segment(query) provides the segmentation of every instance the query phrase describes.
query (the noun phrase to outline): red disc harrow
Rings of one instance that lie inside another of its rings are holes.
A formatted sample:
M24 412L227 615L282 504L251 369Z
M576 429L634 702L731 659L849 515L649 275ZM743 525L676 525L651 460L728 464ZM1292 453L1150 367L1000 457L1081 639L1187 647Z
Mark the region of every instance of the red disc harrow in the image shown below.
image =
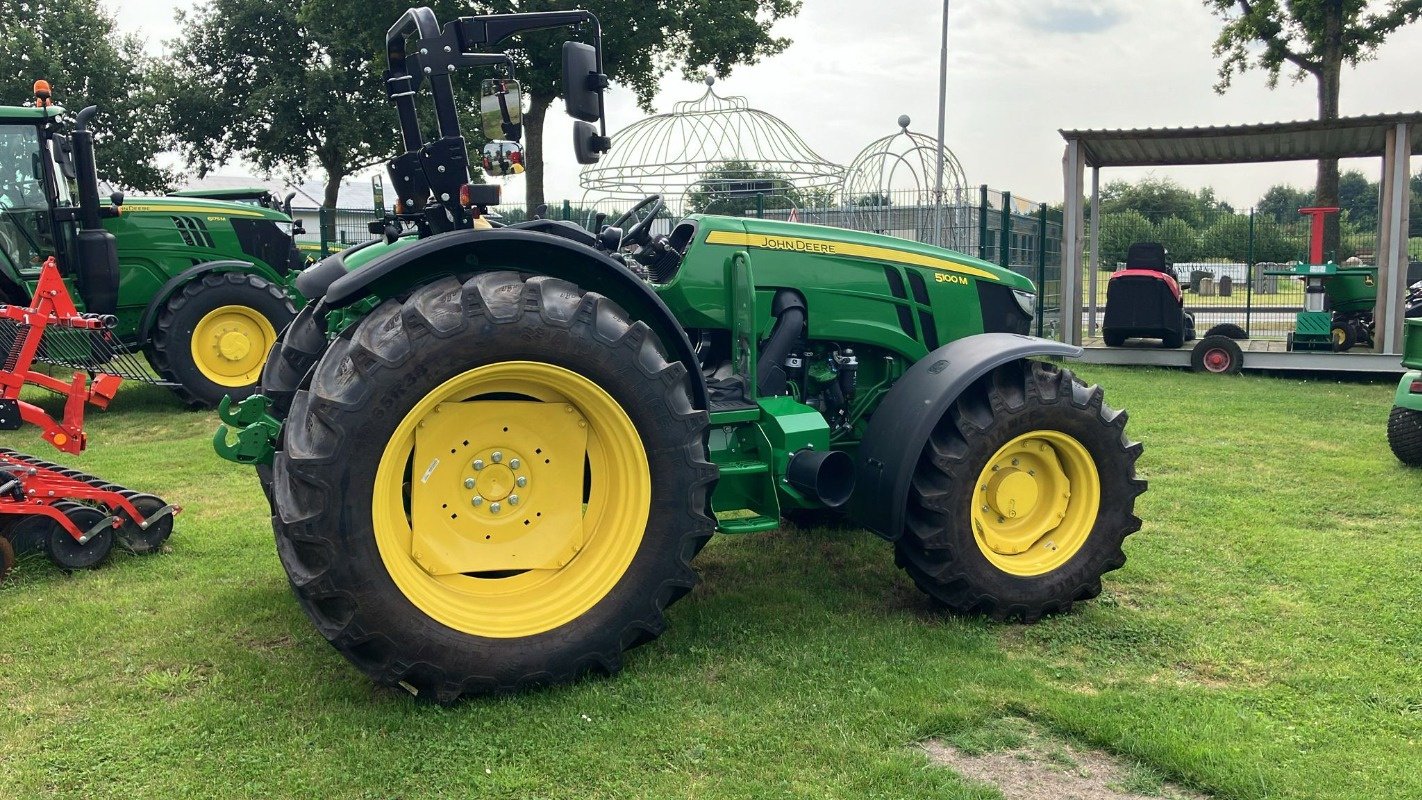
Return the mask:
M0 305L0 430L18 430L28 423L39 428L43 438L60 451L78 455L88 443L83 425L86 406L106 409L124 378L153 382L141 364L112 334L113 317L78 312L52 258L44 263L30 306ZM0 579L13 567L15 552L42 548L61 569L92 568L100 563L116 541L136 553L156 551L171 532L178 507L69 468L0 447ZM65 397L62 415L58 420L40 406L21 398L21 389L28 384ZM35 369L36 362L75 370L67 381Z

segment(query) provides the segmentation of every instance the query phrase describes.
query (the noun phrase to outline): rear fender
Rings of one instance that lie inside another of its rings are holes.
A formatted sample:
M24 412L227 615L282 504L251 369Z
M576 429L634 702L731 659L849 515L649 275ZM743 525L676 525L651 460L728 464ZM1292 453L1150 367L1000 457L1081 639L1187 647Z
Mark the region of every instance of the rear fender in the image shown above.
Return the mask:
M184 270L166 281L151 298L141 318L138 329L139 346L145 345L150 341L154 326L163 307L172 296L183 286L210 273L241 272L255 274L279 286L285 282L271 270L246 261L236 260L218 260L198 264Z
M1079 358L1082 351L1079 347L1039 338L1009 333L985 333L960 339L936 349L918 361L895 383L873 413L858 450L856 465L856 487L849 504L849 517L892 542L902 534L910 484L920 455L933 428L962 393L977 380L1002 365L1031 356Z
M1395 406L1422 412L1422 393L1414 393L1409 389L1414 382L1422 381L1422 371L1409 371L1404 375L1397 388L1394 404Z
M668 351L667 356L684 363L692 383L692 405L709 410L705 381L685 331L659 296L626 266L593 249L561 237L526 230L504 228L487 230L459 230L433 236L399 249L330 281L321 298L321 307L328 310L342 309L369 297L391 298L437 278L506 269L560 278L610 298L631 316L653 328Z

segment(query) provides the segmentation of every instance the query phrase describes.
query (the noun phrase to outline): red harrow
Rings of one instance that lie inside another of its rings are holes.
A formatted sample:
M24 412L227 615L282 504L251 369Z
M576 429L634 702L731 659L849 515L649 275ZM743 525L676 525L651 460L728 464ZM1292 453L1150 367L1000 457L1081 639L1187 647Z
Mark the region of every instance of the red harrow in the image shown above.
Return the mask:
M52 258L45 262L30 306L0 305L0 419L0 430L19 430L26 422L41 428L42 437L60 451L77 454L86 448L83 420L86 405L106 409L124 378L153 382L137 359L113 335L114 317L78 312ZM181 510L154 496L129 490L79 471L0 447L0 579L12 568L16 552L43 549L54 563L65 570L94 568L106 557L116 540L135 554L156 551L172 532L173 517ZM56 420L42 408L19 397L26 383L65 397L62 419ZM76 370L68 382L34 369L35 361Z

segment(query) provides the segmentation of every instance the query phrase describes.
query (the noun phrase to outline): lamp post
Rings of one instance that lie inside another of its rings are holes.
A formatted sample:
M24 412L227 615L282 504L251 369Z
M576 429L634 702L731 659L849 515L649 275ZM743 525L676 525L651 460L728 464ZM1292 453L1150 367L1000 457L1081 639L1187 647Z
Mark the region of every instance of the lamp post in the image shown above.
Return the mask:
M935 195L935 244L942 247L945 243L944 230L944 184L945 121L946 115L946 86L948 55L948 26L949 0L944 0L943 5L940 71L938 125L937 134L938 150Z

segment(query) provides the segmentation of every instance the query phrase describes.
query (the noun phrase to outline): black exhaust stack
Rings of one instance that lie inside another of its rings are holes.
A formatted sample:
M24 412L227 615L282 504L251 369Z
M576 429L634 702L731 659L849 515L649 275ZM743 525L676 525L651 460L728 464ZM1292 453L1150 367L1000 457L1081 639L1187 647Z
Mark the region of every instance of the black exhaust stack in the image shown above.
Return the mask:
M87 106L77 116L72 138L80 208L75 271L79 291L88 312L103 315L116 314L119 279L118 259L115 237L102 226L93 136L87 125L99 111L98 106Z

